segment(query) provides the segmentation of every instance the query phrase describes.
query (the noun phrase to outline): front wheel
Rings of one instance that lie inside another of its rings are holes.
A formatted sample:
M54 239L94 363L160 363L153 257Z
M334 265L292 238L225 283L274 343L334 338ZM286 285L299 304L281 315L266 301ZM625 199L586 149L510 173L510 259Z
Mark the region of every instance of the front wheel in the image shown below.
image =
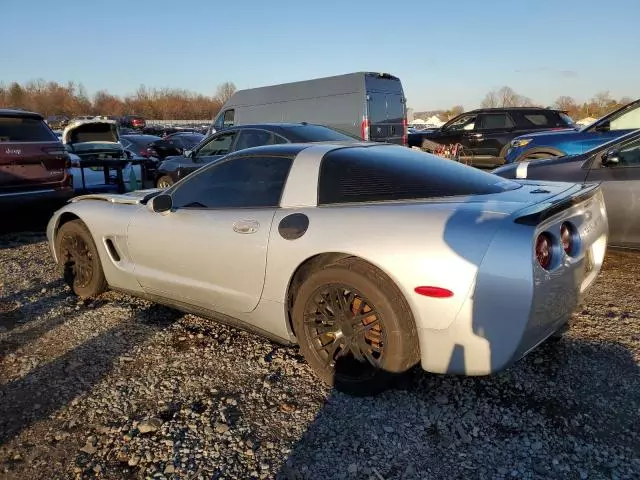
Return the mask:
M82 298L94 297L104 292L107 288L107 283L96 246L91 234L83 222L79 220L73 220L62 225L56 234L56 248L59 266L62 272L65 281L76 295Z
M316 374L326 383L346 393L353 395L372 395L387 389L394 381L419 361L419 348L414 320L406 301L393 282L372 266L356 259L348 258L325 267L311 274L301 286L293 306L293 321L301 352Z

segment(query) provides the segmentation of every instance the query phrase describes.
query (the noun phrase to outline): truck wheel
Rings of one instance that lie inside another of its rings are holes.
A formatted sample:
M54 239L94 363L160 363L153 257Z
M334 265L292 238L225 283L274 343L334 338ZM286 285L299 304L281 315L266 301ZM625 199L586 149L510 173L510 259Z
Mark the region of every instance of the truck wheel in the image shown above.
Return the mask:
M168 175L164 175L159 178L156 183L156 187L158 188L165 189L171 187L174 183L173 179L169 176Z
M108 286L97 249L90 232L81 220L73 220L62 225L57 233L55 242L59 266L61 270L65 281L76 295L82 298L94 297L106 291Z
M420 359L417 332L412 314L404 297L392 281L371 265L354 258L347 258L322 268L311 274L301 286L293 305L292 317L301 352L315 373L326 383L350 395L374 395L388 388Z

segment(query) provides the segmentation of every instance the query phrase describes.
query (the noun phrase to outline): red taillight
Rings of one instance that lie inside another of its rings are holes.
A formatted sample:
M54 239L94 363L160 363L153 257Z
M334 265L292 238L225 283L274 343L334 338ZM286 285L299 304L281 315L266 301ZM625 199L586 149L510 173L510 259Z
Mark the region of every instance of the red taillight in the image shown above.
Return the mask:
M368 119L365 115L361 124L361 136L363 140L367 141L370 139L369 134L369 128L370 124Z
M403 132L402 139L403 145L408 145L408 126L407 119L405 118L403 118Z
M421 295L436 298L448 298L453 296L453 292L447 289L439 287L429 286L419 286L414 289L415 292Z
M575 229L573 225L569 222L564 222L561 226L560 233L561 231L561 241L563 249L568 255L572 255L574 251L575 245Z
M552 239L550 234L543 232L538 236L536 241L535 252L536 258L538 262L542 268L547 269L550 267L552 260Z

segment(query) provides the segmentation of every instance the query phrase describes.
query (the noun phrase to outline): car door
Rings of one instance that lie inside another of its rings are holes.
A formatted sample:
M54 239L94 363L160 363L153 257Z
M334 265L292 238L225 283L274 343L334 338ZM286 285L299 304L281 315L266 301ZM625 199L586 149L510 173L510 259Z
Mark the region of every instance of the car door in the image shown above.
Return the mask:
M437 132L425 136L426 139L432 140L442 145L448 146L452 146L456 144L461 144L468 153L471 146L470 140L475 130L478 116L475 112L461 115L441 127Z
M614 245L632 247L640 247L640 139L636 138L620 144L596 156L593 161L587 177L587 181L601 182L603 192L609 220L609 244ZM603 162L603 156L614 157L618 159L618 164Z
M479 114L475 129L470 138L470 148L473 154L473 165L493 165L497 163L497 159L506 143L506 136L515 129L515 123L511 117L507 112L498 112L494 113L483 113Z
M235 141L238 134L237 130L227 131L215 135L191 154L191 163L182 166L183 176L191 172L201 168L205 165L224 156L233 151Z
M235 156L207 166L167 192L172 198L172 210L158 214L145 206L137 211L128 228L128 246L137 280L146 292L200 307L225 312L250 312L256 307L260 299L264 282L268 242L271 226L292 161L289 157Z

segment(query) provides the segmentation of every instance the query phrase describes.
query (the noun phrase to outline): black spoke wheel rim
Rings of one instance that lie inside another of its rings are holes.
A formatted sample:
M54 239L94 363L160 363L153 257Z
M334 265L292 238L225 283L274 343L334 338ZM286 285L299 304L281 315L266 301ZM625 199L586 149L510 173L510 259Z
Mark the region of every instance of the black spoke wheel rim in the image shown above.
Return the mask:
M70 276L75 287L82 288L86 287L92 281L94 270L93 259L93 255L89 247L83 238L76 234L65 234L61 240L60 254L65 272L65 277Z
M340 284L329 284L316 289L306 302L304 317L305 332L312 345L317 359L326 367L333 369L336 376L345 379L361 380L367 376L372 376L381 368L386 342L386 334L383 317L379 309L360 292L352 287Z

